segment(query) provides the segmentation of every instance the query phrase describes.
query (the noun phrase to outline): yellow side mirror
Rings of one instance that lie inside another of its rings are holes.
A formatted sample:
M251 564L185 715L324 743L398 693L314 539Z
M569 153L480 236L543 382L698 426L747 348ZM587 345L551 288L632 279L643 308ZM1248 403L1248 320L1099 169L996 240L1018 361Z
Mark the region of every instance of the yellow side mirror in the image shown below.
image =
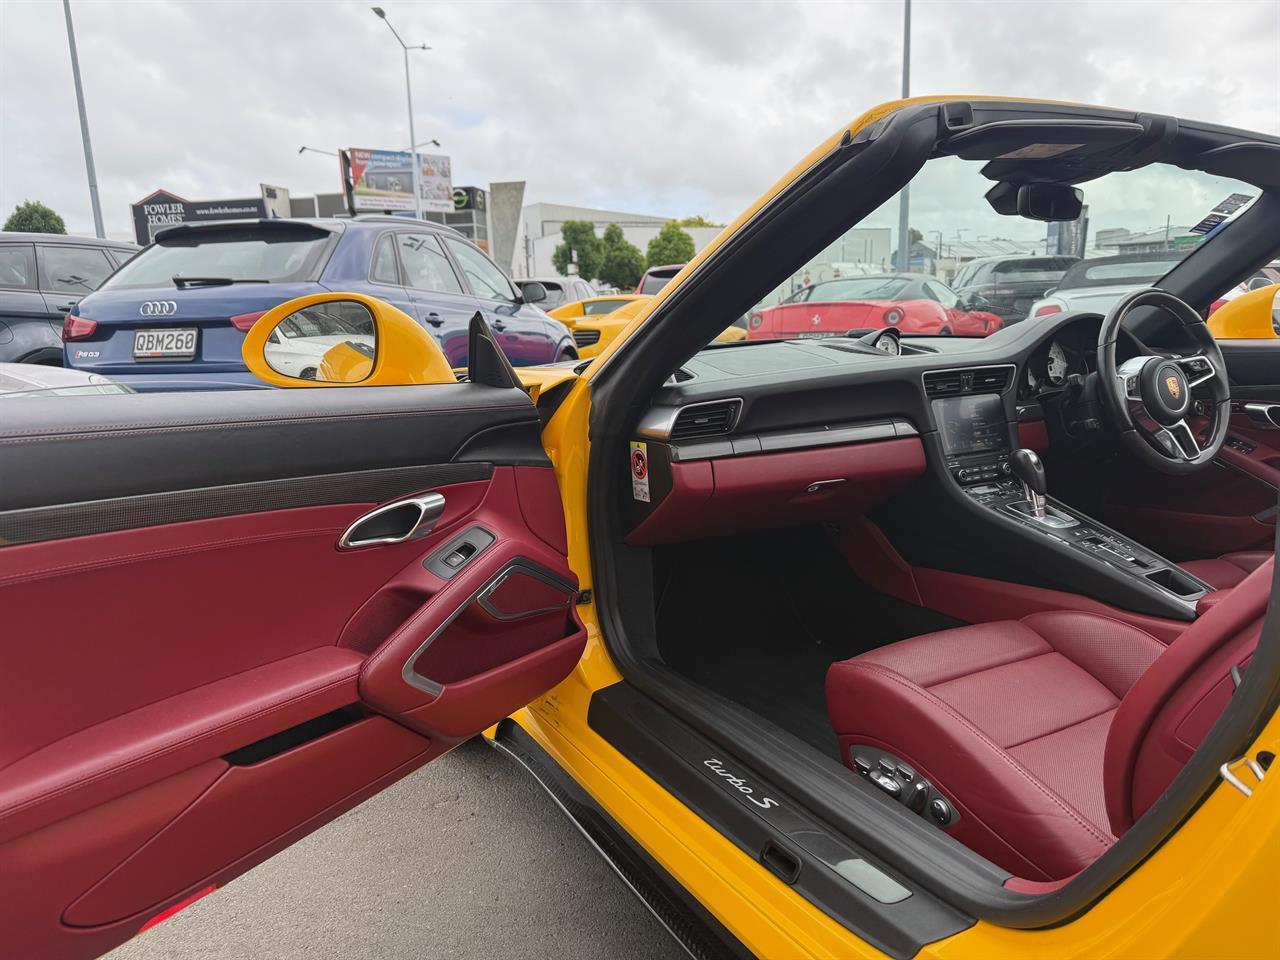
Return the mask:
M1217 339L1277 339L1275 310L1280 304L1276 297L1280 294L1280 284L1271 284L1251 291L1234 298L1210 315L1207 326Z
M248 369L265 382L279 387L370 386L453 383L457 380L438 344L413 318L382 300L356 293L324 293L292 299L263 314L246 335L241 352Z

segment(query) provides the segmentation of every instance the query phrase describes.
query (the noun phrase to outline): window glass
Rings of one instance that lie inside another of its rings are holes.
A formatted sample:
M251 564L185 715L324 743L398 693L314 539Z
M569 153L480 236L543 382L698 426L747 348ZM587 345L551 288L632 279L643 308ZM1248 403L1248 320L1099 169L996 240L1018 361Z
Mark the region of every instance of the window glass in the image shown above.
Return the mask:
M606 314L611 313L627 303L632 301L621 299L608 299L606 300L595 300L585 303L583 307L584 314L589 316Z
M35 285L35 264L31 246L24 244L20 245L0 245L0 287L14 289L33 289Z
M101 282L116 268L101 249L54 245L40 247L43 264L43 289L54 291L85 294L97 289Z
M987 337L1008 326L1075 309L1104 313L1130 290L1158 284L1165 275L1204 241L1199 225L1221 204L1240 214L1256 201L1260 190L1238 181L1158 163L1081 182L1084 207L1075 221L1047 223L998 212L986 198L993 186L982 161L943 155L927 162L912 180L906 201L910 233L904 245L899 235L902 196L892 196L860 221L852 222L813 257L788 261L785 251L779 251L775 276L747 278L758 303L746 312L746 341L857 336L893 325L905 337ZM777 284L770 292L759 289L771 279ZM906 246L907 261L899 263L901 247Z
M371 278L374 282L399 285L399 277L395 254L394 239L391 234L386 234L378 239L374 252L371 273Z
M116 272L104 286L108 289L157 287L175 287L175 278L216 278L242 282L281 282L317 279L331 236L328 232L301 224L279 227L280 221L271 221L275 226L264 228L251 227L186 230L159 240L138 254Z
M542 281L547 294L545 301L539 304L542 309L547 310L554 309L572 300L562 285L551 281Z
M127 249L112 248L109 252L118 267L123 265L135 256L140 251Z
M476 249L465 243L449 238L445 238L468 280L473 293L477 296L486 299L511 302L514 294L510 283L500 269Z
M430 234L401 234L398 239L401 262L404 268L406 285L416 289L450 293L463 293L462 286L435 236Z

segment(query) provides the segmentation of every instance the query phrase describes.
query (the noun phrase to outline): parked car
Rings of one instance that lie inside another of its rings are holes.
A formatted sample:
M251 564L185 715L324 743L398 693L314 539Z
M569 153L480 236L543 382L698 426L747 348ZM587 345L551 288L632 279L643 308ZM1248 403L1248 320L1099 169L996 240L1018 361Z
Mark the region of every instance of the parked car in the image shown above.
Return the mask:
M1046 292L1057 285L1065 273L1080 258L1069 256L1026 256L1020 257L1003 256L976 259L964 265L952 285L956 293L967 302L985 301L985 309L1000 316L1005 323L1015 322L1028 316L1032 304L1045 296Z
M683 269L686 264L675 264L671 265L655 266L647 269L634 290L634 294L652 295L659 292Z
M101 375L44 364L18 363L0 363L0 400L27 397L68 396L95 396L136 392L129 387Z
M517 281L517 285L521 287L532 282L541 284L546 289L546 299L539 305L548 312L565 304L596 296L598 292L590 283L578 277L535 277Z
M467 364L467 325L477 310L489 321L513 365L546 363L578 356L568 329L534 305L543 287L531 282L519 291L496 264L450 227L380 216L349 219L271 219L177 226L156 233L155 241L66 317L62 334L67 365L116 377L144 389L179 388L197 379L202 386L262 386L244 365L240 350L244 334L265 311L289 299L327 291L352 291L380 297L417 319L441 346L453 366Z
M905 334L973 336L986 336L1003 326L1002 318L984 309L970 309L950 287L928 274L895 273L830 280L804 287L777 305L754 311L747 318L748 339L818 338L844 335L850 331L895 327Z
M7 232L0 234L0 362L13 362L61 365L64 359L60 334L65 314L85 295L92 292L113 272L141 249L136 244L62 235Z
M1210 316L1227 303L1241 295L1280 282L1280 261L1275 261L1259 269L1255 274L1225 293L1211 304L1209 311Z
M566 324L572 331L577 323L586 317L600 316L611 313L630 302L649 299L648 296L632 294L617 294L613 295L599 295L564 304L548 310L549 315Z
M1183 255L1175 252L1135 254L1080 260L1066 272L1057 286L1030 307L1028 318L1036 318L1068 311L1083 310L1105 313L1128 292L1151 285L1183 259Z

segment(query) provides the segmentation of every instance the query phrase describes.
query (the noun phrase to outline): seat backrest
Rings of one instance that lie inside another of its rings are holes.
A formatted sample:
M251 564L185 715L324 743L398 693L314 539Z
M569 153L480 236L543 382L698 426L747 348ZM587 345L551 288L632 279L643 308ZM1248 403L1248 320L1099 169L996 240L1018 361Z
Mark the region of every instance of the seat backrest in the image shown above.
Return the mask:
M1158 798L1189 759L1224 710L1235 688L1231 676L1232 665L1245 669L1257 645L1272 588L1274 561L1272 557L1209 609L1162 653L1125 694L1110 727L1104 757L1104 790L1111 829L1116 836L1122 835Z

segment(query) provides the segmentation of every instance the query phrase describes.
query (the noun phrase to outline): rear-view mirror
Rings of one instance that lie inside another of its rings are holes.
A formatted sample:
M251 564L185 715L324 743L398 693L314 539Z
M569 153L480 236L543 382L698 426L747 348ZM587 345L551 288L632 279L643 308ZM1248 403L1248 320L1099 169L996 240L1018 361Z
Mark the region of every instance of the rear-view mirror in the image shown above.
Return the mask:
M1017 214L1028 219L1050 222L1068 222L1077 220L1083 212L1083 190L1069 185L1045 182L1019 185L1017 196Z

